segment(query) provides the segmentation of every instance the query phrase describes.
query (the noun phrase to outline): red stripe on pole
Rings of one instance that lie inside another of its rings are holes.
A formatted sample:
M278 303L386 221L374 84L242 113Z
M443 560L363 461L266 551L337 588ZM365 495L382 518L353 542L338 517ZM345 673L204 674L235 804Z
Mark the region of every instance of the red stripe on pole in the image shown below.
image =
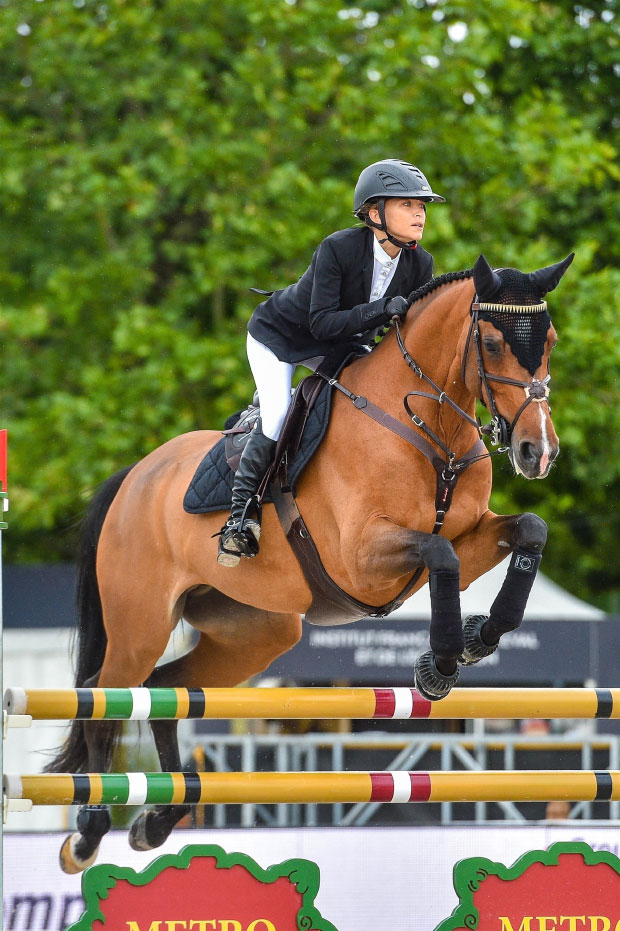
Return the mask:
M392 775L387 772L378 772L374 773L370 772L371 782L371 796L369 801L386 802L392 801L394 794L394 783Z
M396 703L393 689L377 688L374 689L376 702L374 718L393 718L395 711Z
M0 491L7 492L8 488L8 433L6 429L0 430Z
M416 690L412 690L413 698L413 707L411 717L414 718L429 718L432 706L432 702L420 695Z
M428 801L430 797L432 785L429 773L416 773L410 772L411 786L411 790L410 801Z

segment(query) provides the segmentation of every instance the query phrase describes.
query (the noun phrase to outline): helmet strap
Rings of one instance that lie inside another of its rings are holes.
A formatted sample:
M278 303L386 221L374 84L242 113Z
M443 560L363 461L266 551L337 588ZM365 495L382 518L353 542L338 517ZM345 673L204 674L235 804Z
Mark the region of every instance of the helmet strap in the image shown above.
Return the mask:
M377 207L381 222L382 223L378 224L371 220L367 215L365 219L367 225L386 233L385 238L379 240L379 244L389 241L398 248L408 249L412 250L417 248L418 244L416 240L407 241L407 242L399 240L390 234L387 228L385 213L385 198L382 198L377 201Z

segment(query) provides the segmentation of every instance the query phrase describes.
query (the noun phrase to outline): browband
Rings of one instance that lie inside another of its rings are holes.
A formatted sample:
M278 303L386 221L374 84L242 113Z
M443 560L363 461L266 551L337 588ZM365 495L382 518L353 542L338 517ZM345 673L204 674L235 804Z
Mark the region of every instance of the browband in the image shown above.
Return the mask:
M524 305L506 304L483 302L478 302L474 301L471 306L471 311L503 311L504 313L521 312L529 313L536 312L543 312L547 310L547 301L542 301L539 303L531 305Z

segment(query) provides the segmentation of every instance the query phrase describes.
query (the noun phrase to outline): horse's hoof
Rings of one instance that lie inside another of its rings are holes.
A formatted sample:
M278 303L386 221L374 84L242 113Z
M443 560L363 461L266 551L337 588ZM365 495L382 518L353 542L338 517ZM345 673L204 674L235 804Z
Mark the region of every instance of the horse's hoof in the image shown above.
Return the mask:
M151 812L143 811L130 826L128 838L131 848L137 851L147 851L153 849L153 845L147 837L147 818Z
M99 844L91 856L83 860L77 852L77 846L79 841L83 839L81 833L73 833L66 838L61 847L59 855L59 861L61 869L67 874L75 874L80 873L95 862L98 854Z
M499 643L492 645L485 644L481 637L481 629L488 619L487 615L473 615L466 618L463 629L465 645L462 655L459 661L463 666L470 666L475 664L486 657L492 654L498 649Z
M452 674L447 676L442 674L437 668L434 654L430 651L419 656L414 665L414 680L417 691L427 700L434 701L441 699L447 696L459 678L459 672L458 665Z
M154 810L148 810L140 813L129 829L129 844L135 851L149 851L162 845L170 835L173 825L163 822L162 817L158 818L158 812Z

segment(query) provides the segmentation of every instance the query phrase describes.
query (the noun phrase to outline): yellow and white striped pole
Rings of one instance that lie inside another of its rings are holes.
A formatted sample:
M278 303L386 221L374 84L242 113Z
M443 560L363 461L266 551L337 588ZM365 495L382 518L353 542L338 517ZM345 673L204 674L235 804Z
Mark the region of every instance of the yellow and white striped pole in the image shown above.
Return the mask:
M443 700L430 702L412 688L361 688L176 688L158 689L136 688L119 689L87 688L53 690L8 688L4 695L4 711L10 716L27 716L41 720L81 719L86 720L113 719L138 720L173 719L273 718L372 719L453 719L506 718L571 719L620 718L620 689L584 688L456 688Z
M35 805L69 805L92 804L128 805L161 804L328 803L382 802L393 803L423 802L530 801L589 801L620 800L620 771L482 771L430 772L382 771L378 772L182 773L163 773L7 775L3 777L3 793L7 800L28 800Z

